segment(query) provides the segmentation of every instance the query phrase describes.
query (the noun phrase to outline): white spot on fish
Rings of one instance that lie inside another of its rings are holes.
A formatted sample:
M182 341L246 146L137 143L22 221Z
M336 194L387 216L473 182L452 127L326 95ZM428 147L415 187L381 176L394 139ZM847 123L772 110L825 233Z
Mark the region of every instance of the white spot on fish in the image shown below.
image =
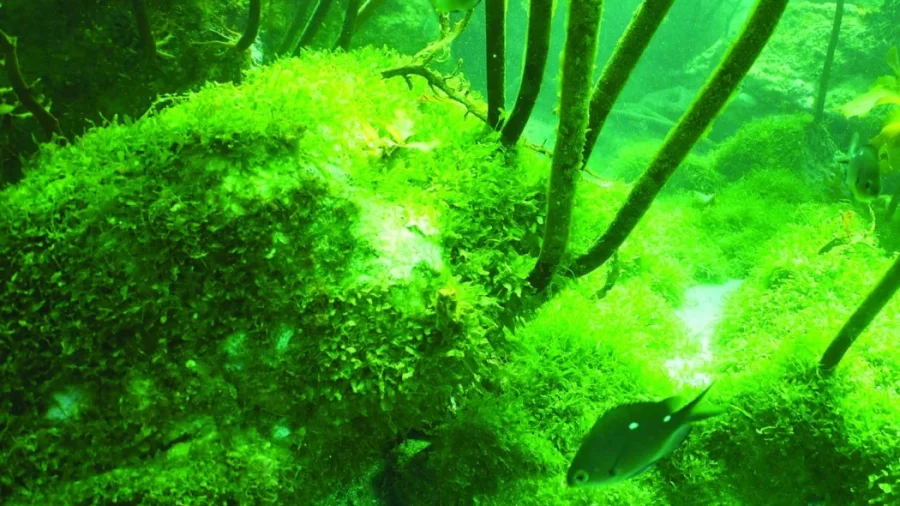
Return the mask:
M636 422L633 422L629 424L629 430L634 430L638 428L639 426L640 425Z
M672 415L666 415L663 420L664 423L666 423L670 421L672 417L670 416Z

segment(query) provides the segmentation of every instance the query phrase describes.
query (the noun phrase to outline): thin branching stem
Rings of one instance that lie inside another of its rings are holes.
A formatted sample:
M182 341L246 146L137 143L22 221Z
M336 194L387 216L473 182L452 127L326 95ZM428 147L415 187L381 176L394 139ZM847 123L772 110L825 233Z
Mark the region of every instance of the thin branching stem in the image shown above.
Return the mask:
M23 77L19 66L16 48L16 40L0 29L0 52L4 57L7 76L14 93L26 110L32 114L48 137L52 138L54 134L58 136L60 140L65 141L58 120L43 106L35 99Z
M300 1L294 14L292 22L279 47L276 52L277 55L289 54L293 52L296 43L299 35L306 23L306 17L310 2L306 1Z
M602 129L617 99L631 74L672 5L674 0L645 0L638 9L615 49L592 92L590 108L590 119L583 157L583 161L586 166Z

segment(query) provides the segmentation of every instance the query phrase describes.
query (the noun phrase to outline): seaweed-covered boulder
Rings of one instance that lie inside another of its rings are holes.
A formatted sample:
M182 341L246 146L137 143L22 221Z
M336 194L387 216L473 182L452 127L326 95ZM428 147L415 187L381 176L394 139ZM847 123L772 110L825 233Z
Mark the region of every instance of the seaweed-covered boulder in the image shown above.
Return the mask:
M154 115L93 130L69 148L45 148L20 184L0 192L0 407L2 413L0 496L11 503L69 504L118 500L151 505L164 485L168 496L184 503L241 502L299 503L321 498L381 458L383 448L406 430L427 428L451 418L497 363L489 339L504 299L519 291L538 237L520 220L538 215L537 182L514 178L493 144L475 145L481 126L449 101L422 101L424 83L410 91L402 80L383 81L377 71L394 62L373 50L346 55L307 55L248 75L246 85L209 86Z
M747 122L736 133L721 144L712 155L716 169L728 180L733 181L759 170L783 170L803 178L808 185L821 187L837 171L835 161L836 147L819 126L813 123L811 116L804 114L772 116Z

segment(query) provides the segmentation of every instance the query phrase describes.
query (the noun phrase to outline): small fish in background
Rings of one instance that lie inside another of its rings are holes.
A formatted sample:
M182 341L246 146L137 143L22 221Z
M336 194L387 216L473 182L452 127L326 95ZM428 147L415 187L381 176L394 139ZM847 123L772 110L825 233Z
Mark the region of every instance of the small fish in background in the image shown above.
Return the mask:
M447 13L457 11L467 11L475 8L479 4L481 0L432 0L432 3L436 10Z
M702 208L711 206L716 203L716 195L714 192L710 193L706 193L696 190L691 191L692 203L695 207Z
M844 181L846 186L857 201L864 203L871 203L881 195L881 164L879 158L879 149L870 142L859 147L859 135L855 133L851 142L849 158L841 161L845 166Z
M640 474L671 453L685 440L692 428L692 424L723 413L721 409L698 411L697 406L708 391L711 385L684 407L677 409L680 397L671 397L659 402L643 402L620 405L608 411L599 418L583 441L576 454L567 473L567 484L571 487L604 486L622 482Z
M892 172L896 172L900 167L900 113L895 113L888 121L879 133L868 142L877 150L879 160L879 164L882 175Z

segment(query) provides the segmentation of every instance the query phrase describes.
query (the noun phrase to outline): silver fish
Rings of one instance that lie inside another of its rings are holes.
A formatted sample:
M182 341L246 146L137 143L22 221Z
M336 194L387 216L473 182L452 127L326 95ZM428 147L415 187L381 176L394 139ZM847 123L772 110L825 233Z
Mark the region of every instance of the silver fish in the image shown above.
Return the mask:
M881 174L878 150L870 144L859 146L859 134L854 134L850 149L850 158L846 161L845 176L845 183L851 193L856 200L863 203L872 203L881 193Z
M710 388L708 387L692 401L680 409L675 408L682 401L677 397L671 397L659 402L644 402L621 405L608 411L599 418L583 441L574 458L567 473L567 484L571 487L610 485L627 480L643 472L676 449L684 440L691 430L692 424L722 413L720 409L697 411L696 407Z

